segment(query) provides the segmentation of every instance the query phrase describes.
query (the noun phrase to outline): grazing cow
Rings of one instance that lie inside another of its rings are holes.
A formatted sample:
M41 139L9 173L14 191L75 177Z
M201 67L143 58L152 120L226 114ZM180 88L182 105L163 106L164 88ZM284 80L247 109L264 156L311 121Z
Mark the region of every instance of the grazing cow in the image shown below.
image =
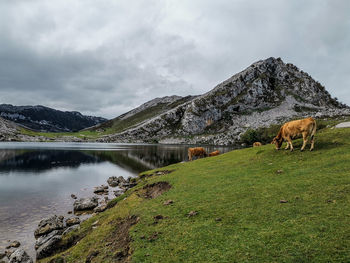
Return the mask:
M200 158L206 157L208 156L204 148L202 147L196 147L194 148L189 148L188 151L188 157L189 161L192 161L192 157L196 156Z
M309 134L311 138L311 144L310 151L314 150L314 138L316 131L316 121L310 117L305 119L292 121L286 123L281 127L279 132L277 136L273 140L271 143L276 145L276 149L279 150L284 140L287 141L286 151L290 146L290 150L293 151L292 139L302 134L303 140L303 145L300 151L303 151L306 145L308 140Z
M209 152L209 157L214 156L216 156L220 154L219 150L215 150L217 151L214 151L210 153Z
M258 147L262 146L262 143L258 142L254 142L253 145L253 147Z

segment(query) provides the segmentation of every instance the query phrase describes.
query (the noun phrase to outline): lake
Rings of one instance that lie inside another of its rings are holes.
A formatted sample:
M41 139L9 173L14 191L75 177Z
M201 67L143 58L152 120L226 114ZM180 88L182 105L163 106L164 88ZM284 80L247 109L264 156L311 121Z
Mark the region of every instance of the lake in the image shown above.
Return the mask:
M34 232L40 220L55 214L67 217L73 217L67 213L73 210L73 200L70 194L75 194L78 198L93 196L93 187L105 184L109 176L123 176L124 178L137 176L140 172L165 166L170 164L187 161L187 145L131 144L83 143L41 143L1 142L0 147L0 252L4 249L9 240L17 240L21 242L22 246L34 258ZM208 152L218 149L223 153L233 149L229 147L221 147L207 146ZM113 191L110 191L109 198L113 198Z

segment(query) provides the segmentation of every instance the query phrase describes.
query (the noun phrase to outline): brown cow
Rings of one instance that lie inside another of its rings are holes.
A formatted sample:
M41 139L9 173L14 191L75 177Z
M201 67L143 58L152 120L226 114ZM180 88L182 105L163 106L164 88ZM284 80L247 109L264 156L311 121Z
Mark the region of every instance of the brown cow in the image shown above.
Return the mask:
M262 146L262 143L258 142L254 142L253 145L253 147L258 147Z
M196 156L200 158L206 157L208 156L204 148L202 147L196 147L194 148L189 148L188 151L188 157L189 161L192 161L192 157Z
M277 136L275 137L271 143L276 145L276 149L279 150L284 140L287 141L286 151L290 147L292 152L293 150L292 139L301 134L303 138L303 145L300 151L303 151L307 143L309 134L311 137L311 144L310 151L314 150L314 138L316 131L316 121L310 117L305 119L292 121L286 123L281 127L279 132Z
M214 156L216 156L220 154L219 150L215 150L217 151L214 151L210 153L209 152L209 157Z

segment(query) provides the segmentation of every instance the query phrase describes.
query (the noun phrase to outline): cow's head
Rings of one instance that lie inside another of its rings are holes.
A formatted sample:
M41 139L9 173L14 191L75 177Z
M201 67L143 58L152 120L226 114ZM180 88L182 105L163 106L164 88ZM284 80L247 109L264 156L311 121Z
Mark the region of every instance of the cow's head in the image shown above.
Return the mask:
M276 150L279 150L281 148L283 141L283 139L281 138L275 137L271 143L271 144L275 144L276 148Z

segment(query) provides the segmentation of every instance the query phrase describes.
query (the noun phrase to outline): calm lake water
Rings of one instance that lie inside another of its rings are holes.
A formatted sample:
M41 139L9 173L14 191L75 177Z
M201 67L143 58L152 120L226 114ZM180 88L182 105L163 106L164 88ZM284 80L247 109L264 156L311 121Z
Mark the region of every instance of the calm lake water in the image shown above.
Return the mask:
M114 176L132 177L143 171L157 168L187 160L187 146L181 145L153 145L86 143L30 143L2 142L0 146L0 252L4 249L9 240L18 240L31 256L34 256L34 230L40 220L55 214L71 217L67 212L73 210L73 200L70 195L75 194L78 198L93 196L93 187L106 183L107 177ZM222 153L233 149L229 147L211 147L205 147L209 152L218 149ZM110 198L113 198L113 191L110 191Z

